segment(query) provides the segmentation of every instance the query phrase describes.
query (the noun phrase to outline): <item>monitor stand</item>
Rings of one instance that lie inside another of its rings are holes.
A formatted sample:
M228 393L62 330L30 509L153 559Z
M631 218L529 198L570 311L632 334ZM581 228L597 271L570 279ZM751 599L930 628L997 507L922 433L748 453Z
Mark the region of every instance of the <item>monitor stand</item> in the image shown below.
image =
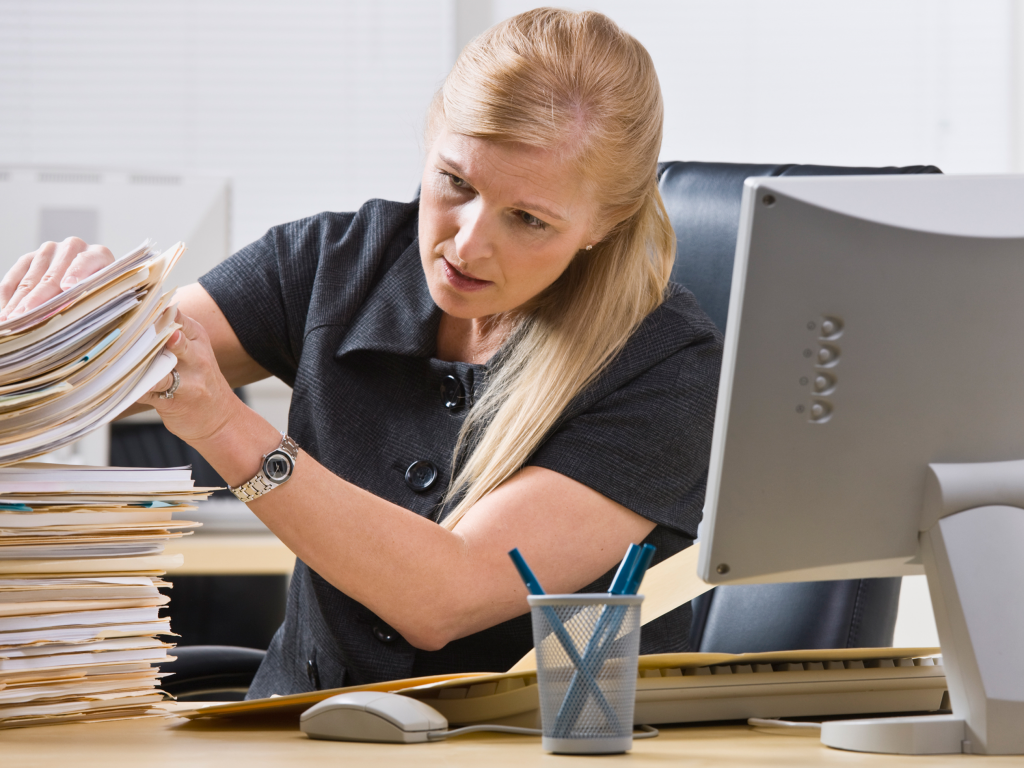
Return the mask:
M908 754L972 753L979 754L1024 754L1024 461L981 464L930 464L919 541L936 620L953 714L827 722L822 725L821 741L828 746L855 751Z

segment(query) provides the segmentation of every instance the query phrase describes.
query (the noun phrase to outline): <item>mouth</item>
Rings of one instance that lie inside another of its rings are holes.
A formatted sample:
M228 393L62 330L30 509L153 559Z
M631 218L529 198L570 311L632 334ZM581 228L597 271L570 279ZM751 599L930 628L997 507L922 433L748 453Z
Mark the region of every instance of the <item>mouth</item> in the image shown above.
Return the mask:
M445 275L449 283L458 290L465 291L470 291L479 290L493 284L492 281L483 280L479 279L457 269L445 258L441 257L442 264Z

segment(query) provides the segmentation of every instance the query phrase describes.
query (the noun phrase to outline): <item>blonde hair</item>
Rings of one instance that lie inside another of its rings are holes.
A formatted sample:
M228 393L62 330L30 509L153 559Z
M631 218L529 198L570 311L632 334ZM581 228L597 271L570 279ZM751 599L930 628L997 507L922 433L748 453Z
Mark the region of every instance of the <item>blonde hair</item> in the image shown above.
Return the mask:
M561 149L580 172L599 204L600 242L577 255L556 282L526 306L487 380L484 392L466 417L455 450L452 480L444 504L455 506L441 523L450 530L485 495L515 474L555 428L570 402L601 374L645 317L662 303L674 256L675 238L657 186L657 160L662 138L663 104L652 60L642 45L601 13L538 9L511 18L489 29L465 47L434 100L428 118L428 139L442 124L451 132L495 141Z

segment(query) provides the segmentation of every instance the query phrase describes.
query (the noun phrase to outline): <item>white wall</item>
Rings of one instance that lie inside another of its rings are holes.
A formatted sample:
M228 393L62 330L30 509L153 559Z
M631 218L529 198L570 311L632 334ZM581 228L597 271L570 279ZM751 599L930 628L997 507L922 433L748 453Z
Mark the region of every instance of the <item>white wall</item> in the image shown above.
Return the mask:
M418 182L424 110L461 44L492 22L538 4L514 0L236 0L141 3L128 0L0 0L0 165L66 164L224 174L233 179L233 246L242 246L274 224L326 209L352 209L371 196L408 199ZM858 164L936 163L948 172L1004 172L1024 165L1024 14L1015 0L869 0L823 3L816 0L597 0L562 4L605 11L640 39L655 57L666 98L665 159Z
M234 204L233 243L236 248L262 235L269 226L327 209L351 210L371 196L410 199L419 180L422 116L452 61L454 27L451 0L291 0L285 3L262 0L178 0L168 3L142 3L131 0L0 0L0 164L36 165L65 164L222 173L233 179Z
M605 12L645 44L655 61L665 94L666 118L662 159L872 165L932 163L949 172L1006 172L1012 169L1014 150L1011 134L1013 29L1011 0L860 0L856 3L813 0L674 0L595 0L558 5ZM494 18L502 18L543 3L493 0Z
M1017 173L1024 173L1024 2L1018 1L1011 4L1012 22L1011 27L1013 40L1012 44L1014 60L1012 66L1012 98L1013 106L1011 127L1013 151L1013 171Z

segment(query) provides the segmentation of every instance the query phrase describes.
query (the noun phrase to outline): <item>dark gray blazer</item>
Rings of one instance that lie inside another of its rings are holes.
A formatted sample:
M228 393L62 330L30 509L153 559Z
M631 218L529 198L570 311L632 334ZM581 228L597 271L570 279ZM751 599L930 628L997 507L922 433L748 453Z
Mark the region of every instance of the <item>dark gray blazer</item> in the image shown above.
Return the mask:
M451 472L451 459L460 424L486 384L487 365L445 362L434 358L440 311L431 299L420 264L417 237L418 204L371 201L354 214L326 213L274 228L199 280L221 308L245 349L261 366L293 387L289 433L309 454L337 475L383 498L435 521L446 513L441 504ZM688 291L673 283L662 306L651 313L603 375L571 404L559 425L527 462L574 478L658 524L647 540L658 547L656 562L692 544L701 517L721 355L721 337ZM528 614L427 652L414 648L384 622L298 561L292 578L286 617L248 694L254 698L430 674L467 671L505 671L533 646ZM641 653L688 650L689 605L652 622L642 632ZM610 572L583 591L606 591Z

